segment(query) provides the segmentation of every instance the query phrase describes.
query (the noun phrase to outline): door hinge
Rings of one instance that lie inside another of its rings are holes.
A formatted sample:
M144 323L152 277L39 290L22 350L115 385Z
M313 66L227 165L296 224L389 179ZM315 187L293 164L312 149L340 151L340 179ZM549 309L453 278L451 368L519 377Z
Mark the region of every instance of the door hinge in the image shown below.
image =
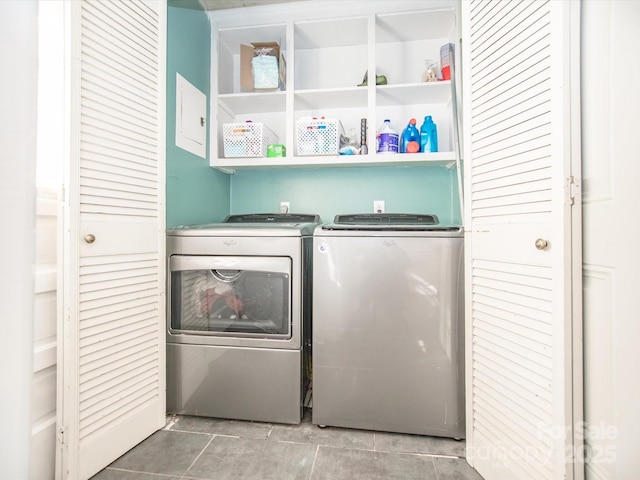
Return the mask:
M65 445L65 432L64 427L60 427L58 431L58 444L62 446Z
M565 181L565 200L569 205L573 205L576 203L576 199L580 197L580 185L577 179L573 176L568 176Z

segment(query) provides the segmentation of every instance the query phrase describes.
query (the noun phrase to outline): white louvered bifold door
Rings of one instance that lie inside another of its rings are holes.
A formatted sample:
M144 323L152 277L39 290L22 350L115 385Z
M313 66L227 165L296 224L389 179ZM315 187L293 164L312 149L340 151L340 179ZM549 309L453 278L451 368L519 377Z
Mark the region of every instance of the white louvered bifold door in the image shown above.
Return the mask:
M119 0L84 0L69 2L71 24L70 137L70 166L66 183L64 254L64 301L59 401L59 458L57 473L59 478L84 479L94 474L164 425L165 417L164 187L165 129L165 56L166 4L162 1Z
M570 1L527 1L471 0L462 2L463 10L466 222L466 248L467 458L485 479L565 479L581 475L572 460L575 391L573 387L573 334L575 299L571 288L580 291L580 228L573 229L580 202L574 202L576 182L571 186L572 164L578 160L579 131L574 109L579 100L579 85L576 81L576 16L578 3ZM576 311L576 325L581 321Z

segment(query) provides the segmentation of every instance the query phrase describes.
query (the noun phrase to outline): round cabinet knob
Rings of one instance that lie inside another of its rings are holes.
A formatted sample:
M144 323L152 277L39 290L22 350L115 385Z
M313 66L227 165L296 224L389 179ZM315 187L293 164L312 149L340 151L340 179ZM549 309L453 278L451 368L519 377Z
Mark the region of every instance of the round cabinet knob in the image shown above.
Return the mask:
M539 238L535 241L535 247L539 250L543 250L547 248L548 247L548 243L546 240Z
M91 234L87 234L84 238L84 241L89 244L94 243L96 239L95 235Z

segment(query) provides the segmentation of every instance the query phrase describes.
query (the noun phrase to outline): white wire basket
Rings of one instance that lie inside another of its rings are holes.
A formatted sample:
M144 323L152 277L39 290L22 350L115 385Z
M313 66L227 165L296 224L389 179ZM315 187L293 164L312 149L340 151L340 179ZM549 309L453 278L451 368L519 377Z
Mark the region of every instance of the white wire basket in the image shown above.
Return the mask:
M324 155L337 155L340 147L340 138L344 133L342 125L340 121L335 119L306 119L301 119L296 122L296 155L301 156Z
M275 144L279 143L278 136L265 125L261 122L240 122L236 123L227 123L223 124L223 132L224 154L224 158L249 157L267 157L267 146L270 144Z

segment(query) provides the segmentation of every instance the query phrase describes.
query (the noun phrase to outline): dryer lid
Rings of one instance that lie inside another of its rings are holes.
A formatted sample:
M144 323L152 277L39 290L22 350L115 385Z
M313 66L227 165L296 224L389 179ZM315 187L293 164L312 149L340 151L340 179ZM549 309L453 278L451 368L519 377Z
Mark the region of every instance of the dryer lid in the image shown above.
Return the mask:
M320 222L320 216L316 214L301 214L260 213L256 214L228 215L223 222L219 223L180 226L167 229L167 236L200 236L205 237L209 236L224 237L275 237L308 236L312 235L314 229Z
M251 214L241 214L229 215L224 219L223 223L292 223L296 224L305 223L320 223L320 216L316 214L279 213L253 213Z

